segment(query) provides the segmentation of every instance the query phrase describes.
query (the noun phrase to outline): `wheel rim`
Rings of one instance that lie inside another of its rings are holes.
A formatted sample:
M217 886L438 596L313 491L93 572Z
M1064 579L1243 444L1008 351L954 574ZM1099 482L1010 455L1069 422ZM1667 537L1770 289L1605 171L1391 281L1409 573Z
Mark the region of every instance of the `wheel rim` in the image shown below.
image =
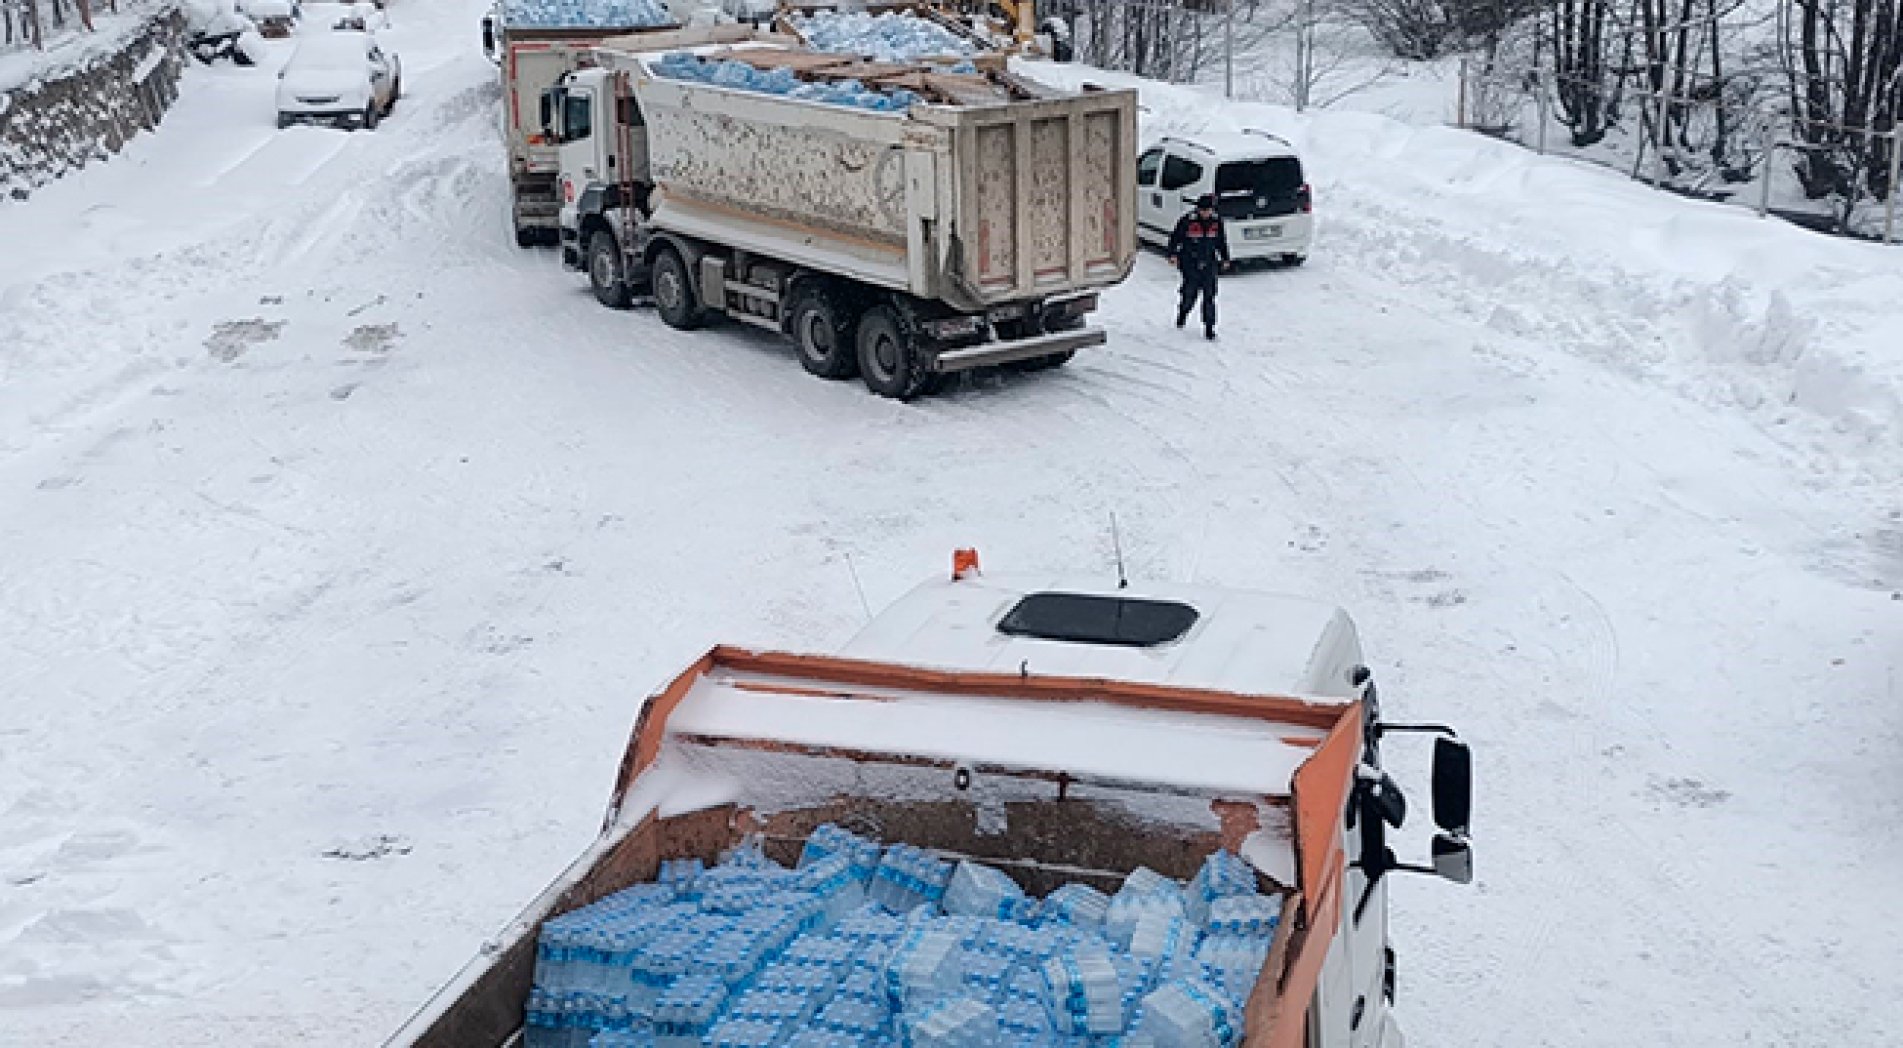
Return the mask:
M680 278L671 266L664 265L656 276L655 286L656 300L664 308L671 311L679 310L683 302Z
M596 283L599 288L608 289L615 283L613 261L606 250L597 250L595 254L593 272Z
M801 328L802 344L810 356L817 360L828 360L834 355L835 345L831 327L817 311L809 311L805 315Z
M898 340L887 332L877 332L874 337L871 356L876 370L884 377L889 377L895 374L899 365Z

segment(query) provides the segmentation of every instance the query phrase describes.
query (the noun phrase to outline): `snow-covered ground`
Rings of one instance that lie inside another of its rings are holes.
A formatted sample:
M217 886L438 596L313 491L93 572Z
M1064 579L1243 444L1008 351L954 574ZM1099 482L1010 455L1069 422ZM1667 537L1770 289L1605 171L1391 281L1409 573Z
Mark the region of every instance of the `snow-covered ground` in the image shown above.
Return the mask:
M1400 882L1394 894L1402 1021L1415 1045L1878 1045L1894 1038L1903 800L1889 783L1903 750L1903 450L1903 256L1653 194L1618 175L1368 113L1293 115L1164 87L1145 90L1149 131L1268 124L1304 146L1323 227L1310 265L1226 280L1222 340L1211 346L1171 328L1173 273L1154 256L1104 302L1112 342L1058 372L993 380L906 407L804 376L780 342L731 327L681 336L648 314L606 312L545 252L518 251L507 234L492 71L476 49L477 1L392 9L408 97L376 133L272 128L270 69L193 68L162 130L0 217L0 803L0 1042L45 1045L375 1044L592 837L638 698L713 640L828 650L863 621L848 556L875 609L974 544L994 570L1108 571L1113 510L1134 575L1278 589L1340 601L1357 616L1392 710L1459 723L1477 746L1479 883Z

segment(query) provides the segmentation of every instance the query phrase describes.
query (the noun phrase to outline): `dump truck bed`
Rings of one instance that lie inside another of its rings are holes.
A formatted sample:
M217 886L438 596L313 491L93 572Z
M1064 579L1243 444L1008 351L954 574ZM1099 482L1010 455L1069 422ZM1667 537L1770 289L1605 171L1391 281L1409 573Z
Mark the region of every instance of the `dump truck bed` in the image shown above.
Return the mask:
M929 99L902 112L873 111L664 76L656 70L660 55L704 36L629 36L604 43L601 62L629 74L645 122L649 170L659 191L653 226L948 303L962 311L1100 289L1122 281L1135 262L1135 94L1128 91L1055 92L999 71L957 72L943 65L878 64L766 43L697 48L704 56L745 62L760 69L786 67L808 82L853 80L878 88L905 89Z
M928 669L891 663L716 648L647 700L628 743L599 838L387 1043L394 1046L481 1048L505 1045L521 1029L542 922L654 877L663 858L697 857L709 862L748 835L763 835L768 856L790 864L808 833L824 822L877 825L885 838L993 863L1035 894L1078 880L1110 891L1137 865L1185 879L1218 847L1242 853L1285 898L1280 929L1246 1008L1245 1044L1296 1046L1327 940L1304 929L1332 927L1339 904L1340 814L1361 736L1361 707L1357 702L1246 694L1163 684Z

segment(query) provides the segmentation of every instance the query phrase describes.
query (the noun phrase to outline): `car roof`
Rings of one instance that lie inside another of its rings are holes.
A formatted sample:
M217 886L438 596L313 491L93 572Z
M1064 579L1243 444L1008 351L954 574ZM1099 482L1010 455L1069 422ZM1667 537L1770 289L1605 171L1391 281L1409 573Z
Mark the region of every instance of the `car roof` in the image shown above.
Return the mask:
M1159 144L1177 147L1189 152L1201 152L1218 162L1283 157L1298 157L1297 152L1287 140L1264 131L1250 130L1239 132L1205 133L1192 136L1174 135L1163 138Z
M353 60L361 61L376 42L370 34L358 31L337 30L310 34L300 40L291 60L291 64L320 63L347 63Z
M1246 693L1346 698L1355 695L1344 671L1362 658L1353 622L1336 606L1303 598L1208 586L1133 583L1126 589L1096 578L982 575L957 581L933 580L917 587L870 622L841 652L845 656L954 669L1105 678ZM1177 639L1149 646L1064 641L1000 631L999 622L1028 594L1051 592L1180 602L1196 609L1197 619Z

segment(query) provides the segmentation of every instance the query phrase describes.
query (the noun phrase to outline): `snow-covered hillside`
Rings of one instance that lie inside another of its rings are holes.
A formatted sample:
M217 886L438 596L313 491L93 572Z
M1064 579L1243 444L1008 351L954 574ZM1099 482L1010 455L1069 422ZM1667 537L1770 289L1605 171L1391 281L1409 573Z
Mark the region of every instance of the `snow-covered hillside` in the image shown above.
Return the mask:
M1305 115L1145 84L1150 132L1267 125L1303 146L1323 227L1309 266L1226 279L1219 343L1173 329L1174 272L1153 255L1104 304L1111 342L1060 371L982 381L907 407L806 376L779 341L729 327L683 336L645 312L607 312L548 253L517 250L508 235L493 72L476 47L480 2L391 7L407 97L376 133L272 129L271 70L193 69L166 124L113 160L0 211L0 983L0 1042L45 1045L375 1044L592 837L639 697L714 640L830 650L863 621L853 570L875 609L974 544L992 569L1109 572L1112 511L1133 575L1289 591L1338 601L1358 617L1390 710L1459 724L1477 747L1477 885L1401 880L1394 892L1402 1022L1415 1046L1876 1045L1894 1038L1903 800L1885 783L1903 745L1903 358L1903 256L1657 195L1614 174L1368 113ZM1040 66L1054 80L1114 77Z

